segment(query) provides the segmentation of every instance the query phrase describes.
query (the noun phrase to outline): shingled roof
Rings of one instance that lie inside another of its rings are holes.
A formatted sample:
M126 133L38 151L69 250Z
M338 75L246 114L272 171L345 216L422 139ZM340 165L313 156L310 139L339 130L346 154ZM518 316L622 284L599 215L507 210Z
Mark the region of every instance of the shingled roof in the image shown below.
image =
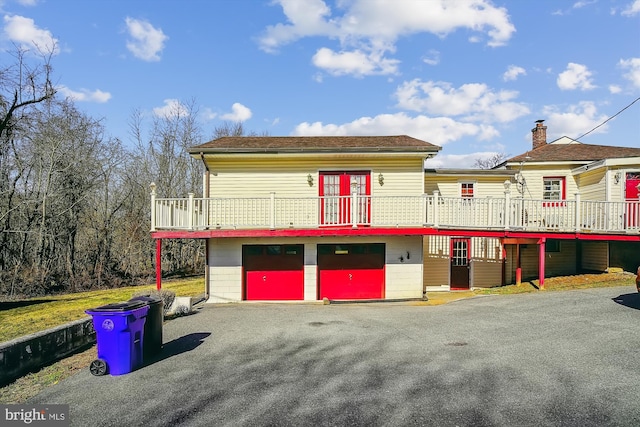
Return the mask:
M437 153L442 147L405 135L396 136L292 136L288 137L276 136L256 136L222 137L188 149L190 154L205 153L246 153L305 152L430 152Z
M597 145L577 143L567 144L556 144L550 143L509 159L504 163L519 162L543 162L566 161L586 162L595 161L611 158L617 158L640 157L640 148L621 147Z

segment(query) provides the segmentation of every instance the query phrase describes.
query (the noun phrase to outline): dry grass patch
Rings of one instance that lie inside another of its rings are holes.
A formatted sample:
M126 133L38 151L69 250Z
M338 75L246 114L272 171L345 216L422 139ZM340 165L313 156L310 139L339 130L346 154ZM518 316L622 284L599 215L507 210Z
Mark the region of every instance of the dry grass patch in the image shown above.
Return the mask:
M37 372L31 373L19 378L14 382L4 387L0 387L0 403L9 404L17 404L26 402L28 399L36 395L46 388L52 386L83 369L87 369L92 360L96 359L96 351L95 346L82 352L75 354L43 368Z
M544 287L540 290L539 280L535 280L523 282L519 285L509 285L498 287L476 290L475 293L480 295L487 294L500 294L498 295L524 293L542 291L550 291L580 289L603 287L628 286L635 286L635 276L630 273L623 273L586 274L549 278L544 280Z

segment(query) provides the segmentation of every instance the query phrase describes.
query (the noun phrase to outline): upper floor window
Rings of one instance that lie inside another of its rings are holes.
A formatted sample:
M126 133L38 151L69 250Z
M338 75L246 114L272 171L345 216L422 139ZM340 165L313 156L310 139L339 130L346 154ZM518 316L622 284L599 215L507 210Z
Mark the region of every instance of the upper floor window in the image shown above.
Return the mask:
M543 200L565 200L565 190L566 186L564 177L543 177Z
M461 197L464 198L470 198L474 197L474 183L472 182L465 182L461 183Z

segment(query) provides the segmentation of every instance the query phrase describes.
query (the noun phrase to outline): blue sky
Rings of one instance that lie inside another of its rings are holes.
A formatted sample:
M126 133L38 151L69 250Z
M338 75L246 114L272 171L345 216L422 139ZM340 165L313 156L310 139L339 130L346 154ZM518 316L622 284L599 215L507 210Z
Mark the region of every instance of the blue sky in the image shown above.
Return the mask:
M546 119L548 141L564 136L576 138L594 128L640 97L640 0L520 0L500 1L478 0L188 0L90 0L0 0L3 19L0 40L4 53L13 47L56 46L52 61L55 83L61 96L73 97L79 109L103 122L109 134L131 144L127 125L134 110L140 110L148 122L194 100L206 139L225 121L242 121L246 130L273 135L408 135L443 146L433 167L467 167L477 158L501 152L513 156L529 150L535 119ZM640 143L640 101L581 140L585 143L638 147ZM2 64L9 64L12 58L2 52Z

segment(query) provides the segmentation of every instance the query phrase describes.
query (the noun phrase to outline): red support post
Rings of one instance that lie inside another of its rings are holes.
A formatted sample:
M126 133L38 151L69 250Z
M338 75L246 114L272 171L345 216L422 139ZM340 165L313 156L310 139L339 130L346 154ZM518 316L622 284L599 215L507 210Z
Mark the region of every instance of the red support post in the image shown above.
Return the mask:
M539 271L539 288L542 289L544 288L545 268L545 259L546 253L545 249L546 243L546 238L541 238L539 241L539 267L538 265Z
M162 278L161 257L162 243L162 239L156 239L156 287L158 291L161 290L162 284Z
M520 248L520 244L516 244L516 269L515 273L516 277L516 285L520 285L521 283L521 259Z

